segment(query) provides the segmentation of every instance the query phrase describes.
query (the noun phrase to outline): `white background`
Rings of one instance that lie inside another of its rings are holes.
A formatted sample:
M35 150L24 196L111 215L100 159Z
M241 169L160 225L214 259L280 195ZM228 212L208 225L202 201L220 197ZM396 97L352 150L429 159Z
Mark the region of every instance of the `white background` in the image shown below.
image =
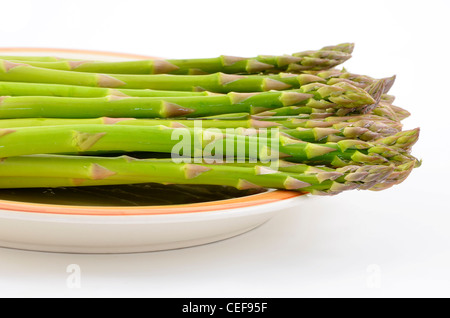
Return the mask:
M449 60L450 2L444 0L410 1L304 1L300 0L254 1L170 1L101 1L1 0L0 43L1 47L34 47L86 49L141 54L171 58L216 56L222 54L247 56L290 53L345 42L356 42L354 57L344 64L350 71L378 77L397 75L397 82L391 91L397 98L395 104L409 110L413 115L405 121L405 128L421 127L421 138L412 152L424 162L402 185L380 192L350 192L317 200L306 209L299 207L282 213L256 230L222 242L187 249L130 255L78 255L45 253L0 249L0 297L312 297L450 297L450 222L448 197L449 171L449 144L443 130L449 126ZM68 288L66 267L71 264L79 264L82 273L81 288Z

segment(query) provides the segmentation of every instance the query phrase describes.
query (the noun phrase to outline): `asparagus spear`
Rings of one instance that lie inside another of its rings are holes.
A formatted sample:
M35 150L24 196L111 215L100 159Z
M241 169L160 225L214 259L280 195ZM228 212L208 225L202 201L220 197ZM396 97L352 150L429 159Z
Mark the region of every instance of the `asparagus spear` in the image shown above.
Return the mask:
M11 128L45 126L78 125L123 125L146 126L164 126L172 128L193 128L199 123L194 120L182 119L148 119L122 118L100 117L102 118L73 119L63 118L36 118L14 119L4 119L0 120L0 128ZM239 120L228 120L212 119L210 120L202 120L201 125L204 128L216 128L220 129L233 128L258 128L281 127L281 124L275 122L261 121L253 119Z
M158 90L144 89L112 89L108 88L57 84L36 83L16 82L6 82L4 81L0 83L0 96L48 96L71 97L103 97L113 95L134 97L185 96L205 96L215 94L219 94L206 91L197 92L189 91ZM277 77L271 76L270 79L280 80L286 84L299 88L305 84L318 82L331 85L336 83L326 83L319 78L310 78L307 80L292 78L288 80L284 77ZM380 99L383 101L393 103L389 97L390 95L383 94ZM349 82L349 84L359 87L359 86L354 83Z
M262 135L269 138L276 138L280 136L280 134L292 138L306 142L317 143L337 142L337 141L350 139L352 140L375 141L381 138L389 136L392 132L385 132L381 133L373 132L366 128L349 126L347 127L338 129L317 127L313 128L303 128L287 129L279 131L266 130L265 128L261 129L256 129L252 127L238 127L233 134L251 136L258 136ZM222 127L221 132L225 134L227 129ZM397 131L393 132L397 134Z
M310 108L298 106L286 106L278 108L265 111L257 114L260 116L266 116L270 117L279 116L293 116L303 114L307 114L321 116L344 116L350 114L342 114L345 110L340 110L338 114L337 109L326 109ZM406 118L410 116L410 112L400 107L392 105L387 102L383 101L379 101L378 103L373 104L368 107L364 109L360 110L360 112L370 113L393 121L401 121Z
M395 134L402 130L402 123L386 119L378 116L365 114L357 116L347 116L341 117L331 116L324 118L318 118L307 116L303 118L285 118L278 120L275 118L263 119L265 117L251 116L260 123L262 121L266 121L278 124L277 128L279 128L281 133L287 130L300 130L321 128L316 134L321 141L325 142L332 141L336 141L344 139L359 139L369 141L381 136L387 136ZM292 137L298 137L300 136L293 132Z
M252 163L244 162L246 163L224 163L228 166L251 167L259 166L264 167L276 167L276 171L300 174L308 174L308 171L313 171L323 173L329 177L336 176L336 171L347 172L355 172L362 167L355 165L350 165L339 168L332 168L324 166L312 166L304 164L294 163L282 160L278 160L277 162L263 162L259 161ZM366 189L376 191L387 189L404 181L412 171L415 168L422 164L416 160L411 160L399 165L395 166L392 172L380 182L380 181L374 180L365 184L366 185L360 187L360 189ZM363 173L358 177L358 173L356 173L351 177L346 178L349 180L356 181L360 178L364 177L367 174ZM329 191L327 192L320 191L316 189L317 190L313 190L314 194L319 194L328 195L333 193ZM155 159L160 162L172 160L170 159ZM153 159L145 159L150 161Z
M298 88L306 83L301 79L301 75L291 78L278 75L243 75L220 73L216 73L205 75L176 75L162 74L150 75L116 74L87 73L79 72L55 70L36 67L21 63L16 63L6 60L0 60L0 81L56 84L96 87L135 89L171 90L188 91L207 91L219 93L236 92L254 92L274 90L282 90Z
M304 70L321 70L336 66L344 62L350 58L353 50L353 44L347 43L334 46L328 46L316 51L307 51L288 55L276 56L262 55L250 58L247 58L223 55L216 58L188 59L153 59L130 61L116 62L68 60L64 59L54 60L50 57L33 59L19 58L12 56L8 56L6 60L13 62L19 62L38 67L58 70L84 72L97 73L121 74L210 74L219 72L231 74L253 74L265 71L280 71L295 67Z
M242 112L238 113L229 113L216 115L206 116L200 116L195 118L195 119L200 120L247 120L251 119L251 114L247 112Z
M376 116L366 115L359 116L331 117L320 119L294 119L287 121L267 121L254 119L242 120L222 120L218 119L204 120L200 123L203 128L218 128L225 134L227 128L243 128L243 130L237 131L241 134L258 135L261 128L265 129L271 127L276 127L280 129L279 132L304 141L315 142L322 142L337 141L345 139L358 139L368 141L374 140L395 134L401 130L401 125L397 122L392 122ZM88 125L92 124L101 125L125 125L148 126L156 126L161 125L173 128L183 128L194 127L199 123L194 120L184 119L147 119L125 118L115 118L103 117L101 118L77 119L55 118L37 118L15 119L6 119L0 120L0 128L9 128L43 126L78 125ZM270 129L267 136L272 136ZM266 134L266 129L262 131Z
M282 157L293 162L339 166L354 164L401 164L413 158L403 146L408 147L418 139L419 133L418 129L400 132L387 140L381 139L374 143L370 143L357 140L342 140L335 143L318 144L300 141L283 136L274 139L261 137L243 136L237 139L235 135L226 136L222 134L195 128L170 128L163 126L99 125L67 125L62 126L30 127L0 129L0 158L34 154L52 154L110 152L159 152L173 155L183 149L183 155L198 156L198 150L201 156L210 156L224 158L232 151L233 156L266 160L278 159ZM183 136L183 141L177 141ZM206 152L207 148L211 153Z
M367 104L371 104L375 101L364 91L344 83L339 83L332 86L319 84L308 84L298 90L265 92L259 93L229 93L225 95L176 97L146 97L126 98L119 96L112 96L100 98L80 98L41 96L17 96L1 98L0 118L28 118L39 117L74 118L117 117L148 118L161 118L187 116L192 117L198 117L240 112L257 113L268 109L292 105L303 105L307 108L339 108L343 107L352 111L360 109L365 109Z
M328 128L323 127L305 128L298 127L294 129L281 130L281 132L297 139L310 142L318 142L322 143L331 142L335 142L341 140L351 139L367 141L373 141L398 133L399 131L390 127L378 125L373 125L368 127L364 127L364 122L354 122L356 123L334 124Z
M274 121L265 121L279 124L277 134L281 133L297 139L309 142L318 142L323 143L340 141L338 140L352 139L368 141L372 141L394 135L401 131L402 126L399 122L387 120L382 117L371 115L361 115L357 116L353 116L337 117L333 116L320 119L311 119L307 116L303 119L298 119ZM252 127L245 126L240 133L251 135L258 135L259 129L253 129L256 125ZM261 123L262 121L258 121L258 127L266 128ZM386 144L392 145L394 143L386 141ZM268 136L272 136L269 130ZM258 118L257 115L252 117ZM263 132L266 133L264 128Z
M0 167L0 176L9 178L0 178L0 187L4 188L25 187L57 187L143 183L153 182L162 183L221 185L228 185L238 189L265 188L271 188L309 192L320 195L334 195L344 191L362 188L369 188L375 184L383 182L394 170L394 166L379 166L375 165L359 166L350 166L343 168L333 169L302 165L302 171L291 172L277 171L261 165L248 166L199 164L178 164L166 161L146 160L140 160L126 156L106 158L102 157L64 156L40 156L7 157Z
M218 92L229 92L237 90L247 92L262 91L276 89L286 89L290 87L286 84L267 78L258 76L254 77L247 77L240 75L233 75L222 73L216 73L208 75L169 75L165 74L153 75L132 75L128 74L122 75L109 75L97 73L87 73L68 71L55 70L35 67L21 63L15 63L5 60L0 60L0 80L5 81L36 83L59 84L82 86L115 88L136 89L174 90L189 91L195 91L204 90Z
M48 96L71 97L104 97L109 95L113 95L135 97L182 96L205 96L219 93L213 93L206 91L197 92L189 91L160 90L144 89L117 89L101 87L80 86L76 85L54 84L26 82L12 82L4 81L0 83L0 96ZM290 77L282 77L278 76L267 76L265 79L279 82L294 89L299 88L303 85L316 82L325 83L321 78L316 77L305 79L301 77L305 75ZM253 77L260 81L262 77Z
M117 89L98 87L79 86L73 85L53 84L37 83L15 82L0 82L0 96L45 96L68 97L105 97L113 95L125 97L161 97L184 96L207 96L219 93L212 93L205 91L200 92L184 91L161 90L139 89Z
M326 128L335 128L337 129L349 126L366 128L374 132L379 132L384 134L388 134L398 132L402 129L402 124L396 121L394 121L378 116L370 114L362 114L364 115L346 116L341 117L335 116L331 116L323 118L318 118L307 116L303 118L295 118L282 121L270 120L280 124L288 128L298 128L296 127L309 128L319 127ZM251 116L256 120L260 119L263 120L263 118L258 116Z

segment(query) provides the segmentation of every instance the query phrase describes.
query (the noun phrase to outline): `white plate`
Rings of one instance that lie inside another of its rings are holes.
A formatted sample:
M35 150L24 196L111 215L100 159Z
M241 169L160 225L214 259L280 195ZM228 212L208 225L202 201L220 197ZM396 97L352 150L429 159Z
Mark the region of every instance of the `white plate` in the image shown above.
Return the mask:
M123 207L111 208L66 206L8 201L0 201L0 246L38 251L80 253L120 253L143 252L188 247L217 241L235 236L253 229L267 221L280 211L302 203L308 196L282 191L268 191L268 192L235 199L187 205L152 207ZM0 55L26 55L53 56L82 59L125 60L144 58L144 56L116 53L80 50L22 48L4 48L0 50Z
M4 209L0 210L0 246L31 250L55 252L88 253L125 253L153 251L186 247L214 242L235 236L253 229L264 223L281 211L301 203L307 196L298 196L272 202L227 209L221 209L220 204L216 209L202 212L200 209L194 212L182 213L133 215L133 209L121 208L116 210L118 215L63 214L64 208L55 206L56 211L59 207L62 213L48 213L8 210ZM222 201L225 205L234 199ZM252 195L264 198L265 194ZM43 205L44 210L50 206ZM140 210L145 212L146 208Z

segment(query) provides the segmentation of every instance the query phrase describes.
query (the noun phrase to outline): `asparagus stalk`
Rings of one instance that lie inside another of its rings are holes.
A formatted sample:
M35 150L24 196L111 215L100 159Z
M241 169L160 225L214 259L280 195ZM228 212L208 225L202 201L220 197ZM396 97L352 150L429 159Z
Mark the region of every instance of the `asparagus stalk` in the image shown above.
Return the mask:
M305 82L300 75L293 78L276 75L243 75L220 73L216 73L205 75L179 75L161 74L151 75L117 74L88 73L47 69L32 66L22 63L16 63L6 60L0 60L0 81L56 84L74 85L78 86L99 87L130 89L178 90L179 91L207 91L219 93L238 92L257 92L264 91L294 89L311 82L311 80ZM345 87L353 87L351 84Z
M268 137L272 136L271 132L264 129L271 127L276 127L280 129L279 133L285 134L291 137L305 141L322 143L347 139L358 139L366 141L370 141L395 134L401 130L401 126L396 122L392 122L369 115L361 115L359 116L335 117L330 117L323 119L295 119L288 121L266 121L254 119L242 120L222 120L218 119L202 120L200 124L202 128L216 128L225 133L227 128L244 128L241 130L237 130L237 133L245 135L258 135L263 128L263 133L268 133ZM102 117L102 118L77 119L57 118L37 118L15 119L6 119L0 120L0 128L10 128L44 126L77 125L121 125L154 126L162 125L167 127L176 128L194 128L199 123L194 120L182 119L151 119L117 118Z
M396 121L393 121L379 116L368 114L362 114L364 115L346 116L341 117L335 116L331 116L323 118L308 117L300 118L295 118L283 121L274 121L288 128L295 128L299 127L306 128L313 128L317 127L328 128L335 128L337 129L349 126L366 128L374 132L379 132L384 134L388 134L398 132L402 129L402 124ZM252 116L256 121L262 117Z
M297 139L309 142L318 142L322 143L331 142L336 142L342 140L350 139L368 141L373 141L398 133L399 131L390 127L379 127L382 125L373 125L366 128L362 122L356 122L354 123L346 123L343 125L335 124L328 128L323 127L305 128L298 127L294 129L288 129L281 132Z
M279 124L276 134L280 133L303 141L324 143L329 142L336 142L341 140L350 139L368 141L372 141L394 135L401 131L401 124L397 122L387 120L371 115L359 115L361 116L329 117L322 119L294 119L287 121L267 121L275 124ZM242 127L241 134L258 135L260 130L247 127ZM385 144L391 145L395 142L386 140ZM264 128L260 120L257 124ZM272 136L271 131L268 131L268 136ZM265 128L262 132L266 133Z
M247 112L243 112L239 113L229 113L216 115L208 116L200 116L195 118L195 119L202 120L246 120L251 119L251 114Z
M191 157L212 157L212 160L228 157L231 151L235 158L242 157L261 160L269 160L284 158L289 161L302 163L331 165L336 167L352 164L401 164L413 158L404 147L408 147L418 139L419 129L404 131L392 136L388 140L380 139L373 143L356 140L343 140L333 143L319 144L300 141L283 136L274 139L261 137L228 135L195 128L170 128L163 126L99 125L66 125L62 126L30 127L0 129L0 158L36 154L93 153L98 152L156 152L170 154L178 153L183 149L183 155ZM182 143L178 140L183 137Z
M272 56L264 55L248 58L222 55L216 58L186 59L153 59L118 62L90 61L70 60L64 59L54 60L50 57L46 58L17 58L13 56L8 56L7 61L23 63L41 68L69 71L116 74L175 74L179 75L194 74L210 74L220 72L230 74L253 74L263 72L277 72L293 68L298 68L304 70L321 70L336 66L344 62L350 58L353 50L353 44L347 43L334 46L329 46L319 50L313 51L306 51L292 55Z
M342 114L346 110L339 110L330 108L326 109L311 108L300 106L285 106L258 113L257 116L263 120L279 119L280 117L291 118L307 115L310 118L315 117L320 118L324 118L332 116L335 117L349 116L349 114ZM366 111L366 115L372 114L377 117L384 118L389 121L399 123L406 118L410 116L410 112L398 106L392 105L389 102L380 100L377 105L370 110L366 109L360 111Z
M212 93L205 91L200 92L184 91L161 90L139 89L117 89L98 87L79 86L73 85L53 84L37 83L15 82L0 82L0 96L45 96L68 97L105 97L113 95L113 96L132 97L162 97L185 96L207 96L219 93Z
M349 115L346 110L339 110L331 108L325 109L313 108L298 106L285 106L258 113L258 116L276 117L283 116L295 116L303 114L308 114L312 116L324 117L329 116L335 116L339 117ZM373 114L390 120L399 122L410 116L410 113L406 110L400 107L388 104L387 102L381 101L377 104L373 104L366 108L359 111L368 114Z
M336 110L332 108L324 109L315 108L300 106L284 106L286 107L281 107L268 110L258 113L257 116L264 117L268 119L272 118L287 117L291 117L299 115L309 115L311 116L317 114L322 114L322 116L332 116L336 114Z
M148 119L122 118L100 117L102 118L71 119L65 118L36 118L14 119L4 119L0 120L0 128L38 127L47 126L78 125L122 125L145 126L164 126L172 128L193 128L199 123L194 120L182 119ZM213 128L221 129L232 128L258 128L281 127L281 124L275 122L261 121L253 119L239 120L228 120L212 119L210 120L202 120L201 125L204 129Z
M104 97L110 95L114 95L136 97L174 96L203 96L210 95L213 93L206 91L197 92L189 91L159 90L143 89L116 89L101 87L96 87L72 85L57 84L17 82L10 82L4 81L0 83L0 96L48 96L71 97ZM280 82L295 89L310 83L320 83L332 85L336 83L327 83L319 77L314 77L303 74L297 75L283 76L279 75L273 76L267 76L266 79L273 80ZM347 82L351 85L366 89L366 87L360 87L357 82ZM386 99L388 95L381 96ZM262 77L253 77L257 79Z
M339 83L332 86L315 84L308 84L298 90L265 92L259 93L229 93L225 95L176 97L143 97L127 98L115 95L107 97L93 98L80 98L41 96L19 96L5 97L1 98L0 118L31 118L36 117L69 118L123 117L142 118L162 118L186 116L193 118L198 117L242 112L257 113L268 109L292 105L303 105L307 108L339 109L343 107L352 111L360 109L365 109L367 104L371 104L375 101L364 91L351 86L345 83Z
M221 185L231 186L241 190L256 188L271 188L309 192L319 195L334 195L345 191L364 188L369 188L376 184L381 183L394 171L394 166L379 166L375 165L361 166L349 166L344 168L326 169L319 167L302 165L302 171L290 172L272 170L266 166L255 165L250 167L231 165L193 164L189 163L178 164L166 161L146 160L141 160L125 156L108 158L100 157L68 156L41 156L7 157L0 167L0 175L7 178L0 178L0 187L4 188L25 187L58 187L144 183L152 182L163 183Z
M227 166L252 167L256 165L264 167L276 167L277 171L300 174L306 174L312 170L316 172L323 173L329 177L336 176L336 171L355 172L362 167L355 165L350 165L339 168L332 168L324 166L312 166L304 164L294 163L282 160L278 160L276 163L272 162L268 163L259 161L255 163L226 163ZM360 189L366 189L376 191L380 191L401 183L407 178L414 168L420 166L421 163L415 160L411 160L399 165L395 166L392 172L380 182L375 180L360 187ZM320 191L316 189L312 191L315 194L320 194L324 195L337 194L330 191ZM367 174L363 173L358 177L358 173L354 173L353 178L346 178L353 181L355 181ZM161 162L165 161L169 161L172 159L156 159ZM153 159L145 159L149 161Z
M347 127L338 129L317 127L315 128L301 128L289 129L278 131L266 130L265 128L259 129L244 127L238 127L233 133L233 134L249 136L258 136L262 135L269 138L276 138L280 136L280 134L285 136L306 142L317 143L325 143L351 139L352 140L375 141L381 138L391 135L386 133L387 134L373 132L366 128L358 127ZM222 127L221 132L225 134L227 129Z

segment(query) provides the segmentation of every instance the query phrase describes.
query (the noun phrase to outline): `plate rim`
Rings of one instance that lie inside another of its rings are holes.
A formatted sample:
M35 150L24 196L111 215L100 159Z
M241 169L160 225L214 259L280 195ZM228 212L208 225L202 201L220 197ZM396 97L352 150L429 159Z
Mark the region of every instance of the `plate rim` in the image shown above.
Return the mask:
M0 200L0 209L10 211L51 214L70 215L95 215L110 216L119 215L123 216L144 215L155 215L176 214L197 213L224 210L236 209L284 201L296 197L306 195L304 192L299 192L280 190L273 190L237 198L205 202L188 204L168 205L142 206L138 207L132 206L109 207L103 206L87 206L65 205L35 203L7 200ZM128 53L82 49L52 48L39 47L0 47L0 53L16 52L27 53L49 53L84 54L115 57L129 59L153 59L158 58L152 56Z
M237 198L213 201L189 204L167 205L143 206L119 206L115 207L101 206L85 206L67 205L47 204L4 200L0 200L0 210L34 213L68 215L85 215L108 216L124 216L157 215L181 214L211 212L221 210L231 210L257 206L286 201L287 200L306 195L306 193L300 192L277 190Z

